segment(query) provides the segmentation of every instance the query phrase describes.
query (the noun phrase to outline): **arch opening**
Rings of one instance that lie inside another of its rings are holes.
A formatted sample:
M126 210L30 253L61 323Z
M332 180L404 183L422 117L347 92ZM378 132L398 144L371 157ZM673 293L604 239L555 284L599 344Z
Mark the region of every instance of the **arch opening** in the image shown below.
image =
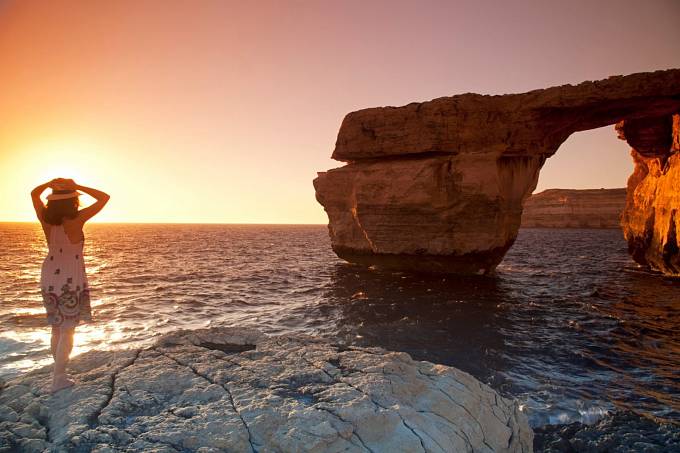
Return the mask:
M547 159L540 172L537 185L533 192L524 202L521 223L521 228L594 228L621 229L620 223L626 200L626 182L634 167L630 154L630 145L616 138L613 125L590 130L577 132L571 135L559 148L556 154Z

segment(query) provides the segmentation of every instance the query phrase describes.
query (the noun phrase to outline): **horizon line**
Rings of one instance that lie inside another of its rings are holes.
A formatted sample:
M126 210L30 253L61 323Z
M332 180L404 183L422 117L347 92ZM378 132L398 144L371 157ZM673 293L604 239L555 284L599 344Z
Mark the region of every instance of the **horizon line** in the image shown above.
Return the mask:
M178 222L156 221L93 221L86 224L118 224L141 225L147 224L164 225L279 225L300 226L304 225L315 226L327 226L327 223L301 223L251 222ZM0 220L0 224L19 223L32 224L34 223L39 225L39 221L17 220Z

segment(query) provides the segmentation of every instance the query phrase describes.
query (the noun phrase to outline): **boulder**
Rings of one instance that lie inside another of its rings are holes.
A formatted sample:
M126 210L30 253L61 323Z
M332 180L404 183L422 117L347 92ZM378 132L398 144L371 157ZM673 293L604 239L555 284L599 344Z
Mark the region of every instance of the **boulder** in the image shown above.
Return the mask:
M334 452L347 451L398 452L532 452L533 433L517 402L504 398L468 374L451 367L413 360L406 354L374 348L343 347L303 335L267 336L255 331L225 328L213 328L193 331L180 331L160 338L154 346L145 349L105 352L93 351L74 358L71 366L77 385L52 395L43 390L49 383L49 367L9 381L0 394L0 438L7 451L41 451L46 448L59 451L185 451Z
M342 122L332 157L348 165L320 173L314 181L316 197L328 214L331 245L338 256L354 263L403 270L491 274L515 240L520 224L524 202L535 188L542 165L572 133L618 123L620 132L649 159L669 152L671 116L680 110L680 68L663 71L612 77L604 80L531 91L527 93L492 96L465 94L397 107L370 108L348 114Z

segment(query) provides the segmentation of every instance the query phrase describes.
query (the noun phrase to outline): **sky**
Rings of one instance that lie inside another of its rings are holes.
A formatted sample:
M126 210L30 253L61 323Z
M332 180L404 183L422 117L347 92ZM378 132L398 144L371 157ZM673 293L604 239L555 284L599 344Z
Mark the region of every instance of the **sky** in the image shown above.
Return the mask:
M95 219L110 222L327 223L326 215L314 196L312 181L317 172L343 165L329 158L344 114L366 107L403 104L462 93L505 94L644 71L680 67L680 2L674 0L534 1L235 1L123 0L112 2L84 0L0 0L0 221L34 220L29 193L34 186L56 177L71 177L81 184L109 192L112 201ZM536 189L624 187L632 166L628 144L617 139L612 127L574 134L544 166Z

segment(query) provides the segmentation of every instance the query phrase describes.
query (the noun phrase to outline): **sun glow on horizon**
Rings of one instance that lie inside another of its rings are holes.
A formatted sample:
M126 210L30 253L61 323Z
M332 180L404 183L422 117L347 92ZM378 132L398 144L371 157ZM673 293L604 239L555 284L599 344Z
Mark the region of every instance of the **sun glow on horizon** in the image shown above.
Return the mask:
M12 152L0 154L0 167L8 169L0 180L0 191L3 195L6 206L2 213L2 220L25 221L35 221L35 216L29 194L34 187L57 177L72 178L78 183L85 186L97 185L103 187L113 183L112 172L115 161L110 158L110 153L106 148L91 141L64 138L62 139L46 139L17 146ZM89 196L84 194L81 198L81 206L86 206L95 201ZM105 221L110 218L104 211L98 221ZM43 194L43 202L49 192L49 188Z
M679 6L661 2L641 8L634 0L597 2L584 10L571 5L523 1L509 8L469 1L432 2L425 8L415 2L243 2L220 1L202 2L200 8L190 2L99 2L71 0L65 8L63 2L0 2L0 221L36 221L28 194L34 186L56 177L70 177L81 184L108 192L112 200L92 222L159 223L326 224L327 216L315 199L312 181L318 172L343 165L330 159L340 126L346 113L369 107L404 104L468 92L487 94L513 93L618 75L680 66L680 30L675 23ZM630 157L618 152L616 165L599 151L617 146L609 133L571 141L582 150L591 171L582 172L584 158L568 157L566 144L550 162L539 183L546 188L576 180L565 178L577 172L582 186L601 187L603 179L596 169L601 163L617 188L626 180ZM646 30L644 36L627 32L632 28Z

